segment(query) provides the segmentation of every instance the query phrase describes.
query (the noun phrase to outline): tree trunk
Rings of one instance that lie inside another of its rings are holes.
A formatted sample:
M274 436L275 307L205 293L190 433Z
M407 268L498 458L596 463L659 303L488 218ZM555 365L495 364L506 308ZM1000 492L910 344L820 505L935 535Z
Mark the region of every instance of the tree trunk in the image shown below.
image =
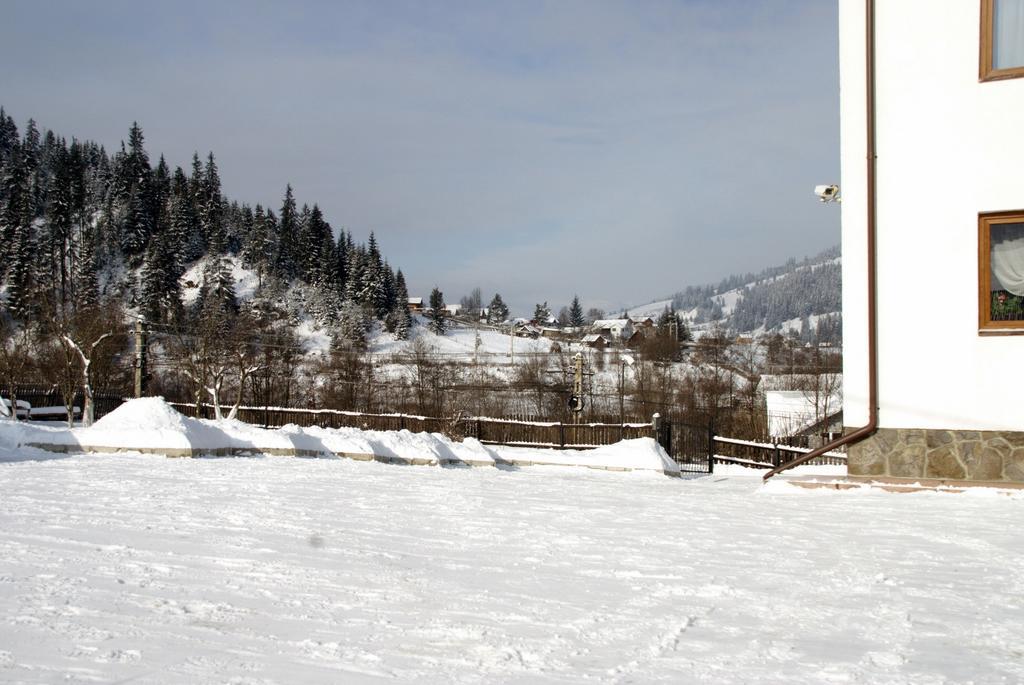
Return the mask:
M94 411L93 392L91 386L90 362L86 360L83 365L82 375L83 385L84 404L83 409L83 426L88 427L92 426L94 421Z

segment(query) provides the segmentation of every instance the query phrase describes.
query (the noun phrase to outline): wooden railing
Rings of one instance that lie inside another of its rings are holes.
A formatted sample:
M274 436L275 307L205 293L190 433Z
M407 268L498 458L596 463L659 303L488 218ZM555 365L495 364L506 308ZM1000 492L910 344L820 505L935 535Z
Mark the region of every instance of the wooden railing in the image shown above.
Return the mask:
M292 424L305 427L341 428L350 427L364 430L428 432L439 432L458 439L474 438L483 443L530 447L585 449L616 443L622 440L643 437L654 437L651 423L575 423L532 421L486 417L471 417L461 416L442 418L403 414L377 414L328 409L317 409L258 407L239 407L236 418L241 421L269 428ZM186 414L203 418L213 418L214 412L212 406L204 403L197 408L194 403L171 402L170 404ZM227 415L228 409L224 408L222 414Z
M793 446L777 443L767 443L734 439L715 435L713 441L716 447L715 462L732 463L750 467L769 469L774 468L795 456L810 453L813 449ZM809 463L815 465L847 465L847 455L840 452L827 452L819 457L812 459ZM719 447L730 452L730 454L718 454Z

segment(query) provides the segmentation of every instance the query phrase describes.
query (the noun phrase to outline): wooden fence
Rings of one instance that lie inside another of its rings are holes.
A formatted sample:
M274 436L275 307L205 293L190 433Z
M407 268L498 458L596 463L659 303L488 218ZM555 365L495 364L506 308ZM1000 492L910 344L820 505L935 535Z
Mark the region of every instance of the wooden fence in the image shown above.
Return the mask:
M456 439L471 437L483 443L530 447L552 447L572 449L587 449L610 444L626 439L654 436L651 423L574 423L531 421L483 417L463 417L441 418L404 414L376 414L325 409L277 408L271 407L240 407L236 418L244 422L269 428L292 424L305 427L316 426L327 428L353 427L365 430L427 432L439 432ZM204 403L197 408L194 403L169 403L187 415L213 419L213 407ZM223 409L225 416L229 410Z
M46 407L64 407L64 402L61 393L55 386L42 384L35 385L18 385L15 389L17 399L28 402L33 408ZM125 393L110 391L98 390L93 392L94 404L94 417L98 419L120 406L126 399ZM77 390L71 406L77 409L76 414L80 414L84 403L84 398L81 390ZM67 421L66 410L64 413L54 412L49 413L47 419L53 421ZM8 399L8 388L0 388L0 396Z
M622 440L653 436L652 423L586 423L536 422L478 417L473 417L456 422L456 431L464 437L473 437L484 443L518 446L586 449L615 443Z
M341 410L243 406L239 408L236 418L243 422L267 428L273 428L291 424L303 427L341 428L348 427L366 430L393 431L408 430L415 432L446 432L453 420L405 414L376 414L345 411ZM203 403L197 408L195 403L168 402L184 414L200 418L211 419L215 417L212 405ZM226 416L231 408L223 406L222 413Z
M719 436L714 436L713 440L716 452L714 459L719 462L732 463L758 468L772 469L803 454L811 452L811 448L792 446L779 443L760 442L741 440ZM807 464L816 465L847 465L847 455L839 452L828 452L812 460ZM726 453L720 455L719 451Z

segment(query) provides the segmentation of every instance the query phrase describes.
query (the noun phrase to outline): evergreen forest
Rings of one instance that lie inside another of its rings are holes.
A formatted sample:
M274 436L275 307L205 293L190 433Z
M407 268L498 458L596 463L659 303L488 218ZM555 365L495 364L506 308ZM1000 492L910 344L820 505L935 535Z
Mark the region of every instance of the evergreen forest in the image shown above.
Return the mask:
M58 330L78 313L109 305L170 330L185 330L205 322L225 327L242 315L254 326L293 326L309 315L337 338L359 346L375 320L400 338L407 337L411 321L406 304L408 296L403 274L388 263L371 232L367 243L357 243L346 229L334 229L316 204L299 206L289 184L279 204L249 206L224 196L215 155L193 155L190 168L170 168L162 155L153 164L140 126L134 122L119 149L110 152L96 142L65 138L53 131L41 131L31 118L20 132L13 117L0 107L0 273L6 326L43 325ZM240 304L232 270L240 266L258 275L254 293ZM194 284L182 276L200 264Z

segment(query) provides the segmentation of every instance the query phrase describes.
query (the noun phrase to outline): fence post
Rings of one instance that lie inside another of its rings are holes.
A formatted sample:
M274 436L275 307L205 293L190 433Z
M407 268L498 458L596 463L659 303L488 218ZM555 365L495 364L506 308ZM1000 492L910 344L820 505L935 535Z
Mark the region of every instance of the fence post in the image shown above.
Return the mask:
M563 422L559 422L559 431L560 447L564 448L565 444L565 427Z
M482 442L482 423L479 417L476 420L476 436L475 436L477 440Z
M776 441L773 445L774 449L773 454L773 466L776 467L780 466L781 462L779 445Z
M709 474L713 473L714 467L714 453L715 433L713 423L709 423L707 431L707 444L708 454L707 452L708 470Z

